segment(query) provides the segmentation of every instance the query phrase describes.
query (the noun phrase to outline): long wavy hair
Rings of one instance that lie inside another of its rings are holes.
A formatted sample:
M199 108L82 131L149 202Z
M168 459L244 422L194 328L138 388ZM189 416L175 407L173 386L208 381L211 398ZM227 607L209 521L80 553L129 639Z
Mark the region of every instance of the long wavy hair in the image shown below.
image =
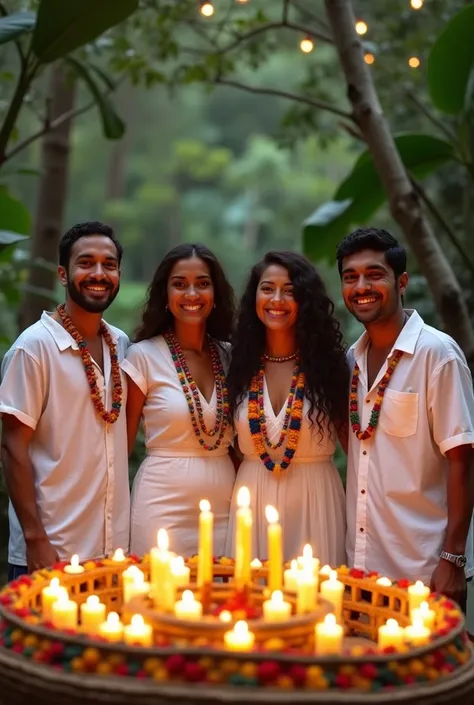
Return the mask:
M160 262L148 290L141 323L136 331L135 342L146 340L163 333L174 326L174 318L172 314L167 308L167 286L171 272L176 262L194 257L201 259L208 265L214 288L214 296L215 306L208 318L206 324L207 333L217 341L228 343L231 339L235 316L235 301L233 289L227 279L222 267L214 254L204 244L180 244L168 252Z
M271 251L253 267L241 300L236 331L233 342L231 363L228 376L231 419L250 386L251 380L258 370L261 357L265 350L266 329L256 314L256 295L259 282L265 269L271 265L280 265L287 270L293 285L294 298L299 307L296 328L296 341L306 381L305 394L310 403L310 425L316 425L322 437L325 416L336 424L345 422L348 415L349 370L346 360L345 347L339 324L334 315L334 305L319 274L304 256L291 252Z

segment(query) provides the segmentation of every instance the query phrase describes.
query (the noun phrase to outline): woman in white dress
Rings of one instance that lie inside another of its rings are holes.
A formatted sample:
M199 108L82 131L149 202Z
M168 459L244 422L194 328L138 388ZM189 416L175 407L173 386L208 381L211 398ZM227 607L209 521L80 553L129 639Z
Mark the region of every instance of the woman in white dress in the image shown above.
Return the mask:
M343 444L347 427L349 374L339 325L333 315L334 307L316 270L303 256L288 252L270 252L252 270L242 299L228 378L230 404L243 461L239 468L233 495L226 549L228 555L234 555L235 517L238 491L243 485L249 489L254 518L253 557L267 559L267 534L266 505L277 508L282 525L284 560L288 561L301 554L304 545L309 543L322 564L338 565L345 563L345 507L343 485L333 461L338 431Z
M225 377L229 344L234 318L234 294L217 259L204 245L183 244L171 250L160 263L150 286L142 323L122 365L129 378L127 413L129 453L133 447L139 423L143 421L145 435L146 455L134 481L132 494L130 551L138 555L148 552L156 543L158 529L168 530L170 549L186 558L197 553L199 505L201 498L210 501L214 517L214 555L222 555L224 551L230 503L235 476L234 466L228 452L232 434L228 413L228 397Z

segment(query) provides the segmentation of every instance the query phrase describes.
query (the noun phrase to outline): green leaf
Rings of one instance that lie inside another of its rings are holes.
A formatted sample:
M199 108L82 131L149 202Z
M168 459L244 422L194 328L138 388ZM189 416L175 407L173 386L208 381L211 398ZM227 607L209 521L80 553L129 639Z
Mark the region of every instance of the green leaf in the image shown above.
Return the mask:
M101 92L99 86L91 74L87 64L69 56L65 61L86 84L90 91L95 101L100 113L105 137L112 140L121 138L125 131L125 125L116 112L112 102L108 96Z
M9 231L15 234L24 235L28 234L30 227L30 216L28 211L24 204L19 200L11 196L6 186L0 185L0 231Z
M440 110L446 113L455 115L460 113L464 108L467 89L474 64L474 5L469 5L456 14L447 24L437 39L431 50L428 61L427 75L429 92L434 105Z
M32 12L16 12L8 15L4 17L0 18L0 45L7 43L16 39L26 32L31 31L35 25L36 15Z
M319 207L303 224L303 250L313 260L325 259L330 263L334 263L337 243L354 227L366 223L387 200L385 191L374 166L370 151L364 151L357 160L350 174L342 183L337 190L332 201ZM395 142L405 167L416 179L423 179L442 165L454 159L454 149L451 144L433 136L421 134L406 134L395 137Z
M0 255L8 248L12 245L23 241L28 239L27 236L23 235L13 232L8 231L0 230ZM3 258L1 258L3 262Z
M123 21L138 8L138 0L41 0L38 11L37 20L32 41L32 48L36 56L41 63L50 63L70 53L76 49L92 41L109 29Z

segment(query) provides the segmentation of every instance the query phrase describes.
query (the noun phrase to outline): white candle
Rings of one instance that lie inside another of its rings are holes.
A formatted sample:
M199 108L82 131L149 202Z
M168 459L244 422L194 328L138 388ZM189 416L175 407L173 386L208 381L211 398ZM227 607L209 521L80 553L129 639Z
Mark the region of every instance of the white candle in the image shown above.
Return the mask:
M322 596L330 602L331 602L334 608L334 612L337 622L341 625L342 619L342 611L344 588L344 584L337 579L337 571L330 571L329 578L321 583L320 591Z
M392 586L392 582L389 578L385 577L381 577L376 580L376 584L386 587L390 587Z
M284 570L284 585L285 589L290 591L297 592L298 580L297 580L299 572L297 566L297 560L292 560L289 569Z
M103 623L106 617L106 605L100 602L98 595L90 595L80 608L81 624L81 630L88 635L94 636L98 634L100 625Z
M211 511L211 506L208 500L202 499L199 505L200 510L199 523L198 556L197 581L198 587L208 583L212 583L213 575L213 525L214 517Z
M235 556L235 562L234 579L238 587L242 587L250 583L251 579L251 566L250 568L252 549L252 527L253 521L252 512L250 508L250 494L248 488L243 486L239 490L237 494L237 500L238 508L236 512Z
M123 600L124 604L128 602L136 596L148 596L150 589L150 583L144 580L144 573L136 566L131 566L122 572L123 590Z
M164 610L172 609L172 604L174 601L174 595L171 571L171 559L176 556L168 551L169 544L168 535L165 529L159 529L157 537L157 541L158 547L152 547L150 554L150 559L151 591L157 607Z
M52 604L57 601L59 595L64 594L68 599L68 594L66 588L60 586L59 579L55 576L51 581L49 585L42 589L41 594L42 611L43 621L51 621L51 612Z
M190 568L186 566L183 557L177 556L171 560L171 573L175 587L184 587L188 585L190 581Z
M83 566L79 564L79 556L75 553L71 558L70 563L64 567L64 572L70 574L82 574L85 570Z
M431 631L434 629L435 619L436 615L434 610L430 609L428 602L424 601L420 604L420 607L416 608L411 611L411 615L412 623L420 622Z
M182 600L175 602L174 608L175 616L180 619L193 621L201 619L202 613L202 605L199 601L195 600L193 593L189 590L185 590L182 595Z
M123 637L123 624L120 620L118 613L114 612L110 612L107 617L106 621L99 625L99 634L108 641L113 642L120 641Z
M404 631L405 639L409 644L416 647L424 645L428 643L430 638L430 629L424 626L421 617L415 617L412 624L406 627Z
M78 608L77 603L68 599L67 593L60 593L57 600L51 605L51 622L56 629L76 629L78 618Z
M280 591L274 591L272 594L270 599L263 602L263 614L265 619L269 621L284 621L290 618L291 612L291 604L283 599L283 593Z
M342 626L338 625L333 614L328 614L325 618L324 622L318 623L315 627L315 648L317 655L331 655L340 654L342 650L343 640L343 630Z
M151 647L153 644L153 631L151 626L145 623L143 617L138 614L132 616L130 625L124 626L124 642L130 645L138 645L144 647Z
M311 571L299 570L297 577L297 601L296 610L297 614L303 614L314 611L316 606L317 594L317 583L316 579Z
M268 524L267 534L268 556L268 589L272 592L281 590L283 579L283 560L282 537L282 529L279 523L279 517L278 512L272 505L267 505L265 511Z
M261 568L263 564L262 563L258 558L254 558L251 562L251 567L253 570L257 570Z
M116 561L117 562L123 562L127 559L126 558L122 548L117 548L113 555L112 560Z
M389 647L393 647L397 649L403 647L405 639L403 630L395 619L388 619L386 624L380 626L378 630L378 643L380 650Z
M411 614L412 610L418 608L422 602L427 600L430 594L430 590L429 587L425 586L422 581L417 580L414 585L410 585L407 590L409 598L409 613Z
M229 650L236 651L247 651L251 650L254 644L255 638L254 634L250 631L246 622L242 620L236 622L233 629L224 634L224 643Z

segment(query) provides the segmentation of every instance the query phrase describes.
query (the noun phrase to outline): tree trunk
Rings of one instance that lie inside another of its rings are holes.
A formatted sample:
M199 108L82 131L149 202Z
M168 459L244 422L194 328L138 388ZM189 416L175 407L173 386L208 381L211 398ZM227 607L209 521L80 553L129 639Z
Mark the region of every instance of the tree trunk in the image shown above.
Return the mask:
M67 197L70 144L70 130L72 121L68 120L45 135L41 143L41 173L36 211L35 224L31 242L31 257L32 265L29 269L27 287L23 295L19 316L19 326L22 331L37 320L44 309L52 308L57 280L55 268L58 258L58 247L63 225L63 218ZM74 108L76 89L75 83L65 73L61 65L55 65L51 71L49 86L49 98L50 102L49 119L53 120ZM46 264L36 263L37 260L44 260ZM52 292L49 297L46 292Z
M371 152L375 168L387 194L392 215L400 226L434 297L436 308L446 330L458 342L465 352L470 367L474 372L474 330L469 317L466 303L459 283L436 238L399 155L380 105L369 68L364 60L362 45L355 31L355 17L350 0L324 0L335 45L347 84L347 94L352 106L354 118Z

